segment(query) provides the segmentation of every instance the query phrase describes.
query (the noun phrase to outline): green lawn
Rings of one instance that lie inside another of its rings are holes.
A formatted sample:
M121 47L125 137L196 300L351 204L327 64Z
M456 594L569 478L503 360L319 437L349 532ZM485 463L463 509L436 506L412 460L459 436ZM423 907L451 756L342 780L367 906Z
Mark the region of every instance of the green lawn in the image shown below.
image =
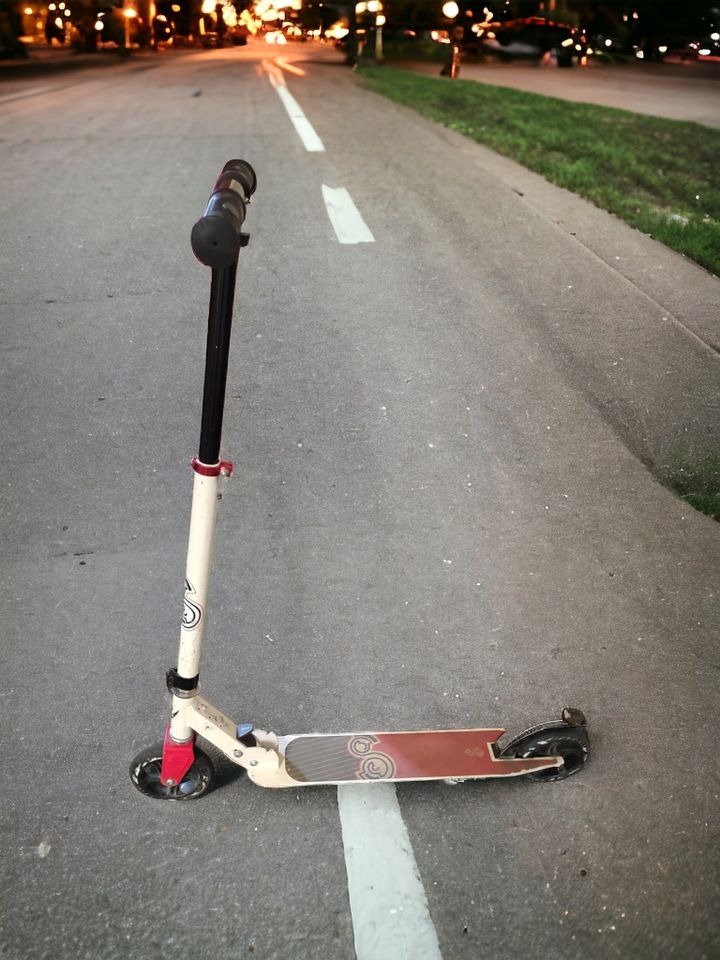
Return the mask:
M595 105L576 103L471 81L436 78L386 66L361 68L360 74L366 86L484 144L546 177L549 181L576 192L720 276L720 182L717 171L720 158L720 131L693 123L661 119Z
M668 465L660 471L660 479L677 493L694 508L720 521L720 456L707 456L701 461L690 464L678 457L676 463Z

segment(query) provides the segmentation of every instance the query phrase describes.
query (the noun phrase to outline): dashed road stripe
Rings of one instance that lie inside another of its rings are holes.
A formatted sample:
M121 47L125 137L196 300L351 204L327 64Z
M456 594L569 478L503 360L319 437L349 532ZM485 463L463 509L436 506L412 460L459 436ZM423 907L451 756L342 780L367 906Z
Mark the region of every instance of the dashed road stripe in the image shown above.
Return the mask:
M280 68L301 77L306 75L306 71L293 63L289 62L285 57L276 57L275 62Z
M283 74L276 66L265 62L264 66L271 82L287 112L306 149L311 152L325 152L325 147L300 106L287 88Z
M322 189L326 209L338 240L342 244L353 244L373 242L375 238L363 219L346 188L333 188L323 184ZM296 129L306 149L312 152L325 152L325 147L300 106L287 88L283 74L276 64L263 61L263 67Z
M438 939L429 911L425 892L396 796L394 783L379 784L347 784L338 787L338 804L348 880L348 887L357 960L442 960Z
M338 240L342 244L352 244L374 242L374 236L367 226L348 192L345 188L331 188L323 183L322 188L323 196L328 214Z

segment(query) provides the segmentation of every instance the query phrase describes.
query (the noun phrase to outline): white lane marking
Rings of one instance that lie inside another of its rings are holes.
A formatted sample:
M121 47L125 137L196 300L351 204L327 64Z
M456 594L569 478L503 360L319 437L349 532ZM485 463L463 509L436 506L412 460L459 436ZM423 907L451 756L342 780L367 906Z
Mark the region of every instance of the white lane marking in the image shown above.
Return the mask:
M348 888L357 960L442 960L436 932L430 916L426 897L409 838L398 804L394 783L365 785L351 784L338 786L338 803L348 879Z
M311 152L323 152L325 148L321 140L298 104L285 85L279 85L275 88L289 115L306 149Z
M287 88L283 74L275 65L263 62L271 83L278 94L288 114L306 149L310 152L325 152L325 147L301 108Z
M275 62L280 68L299 76L306 76L306 71L290 62L284 57L276 57Z
M332 188L322 184L323 197L330 220L340 243L345 244L354 244L368 242L374 242L374 237L362 218L349 193L345 188Z

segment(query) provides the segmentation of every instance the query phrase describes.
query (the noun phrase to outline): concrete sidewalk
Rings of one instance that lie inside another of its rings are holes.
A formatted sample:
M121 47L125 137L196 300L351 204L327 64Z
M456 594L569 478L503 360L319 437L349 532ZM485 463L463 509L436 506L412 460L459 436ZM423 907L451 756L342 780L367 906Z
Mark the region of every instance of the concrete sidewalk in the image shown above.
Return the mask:
M23 58L0 59L0 79L9 76L28 76L38 73L45 73L90 66L108 65L122 62L119 50L105 50L88 53L79 52L70 46L51 46L38 44L27 46L28 56Z
M168 48L152 49L133 48L128 55L124 55L120 49L104 49L93 52L79 52L71 46L52 46L39 44L27 46L28 56L24 58L0 59L0 84L4 80L29 78L34 76L60 74L64 72L88 68L120 66L124 64L150 60L157 61L170 54L175 55L191 52L193 48L180 48L172 51Z
M525 62L503 63L493 60L476 61L465 59L461 62L460 79L476 81L492 85L517 89L576 102L586 102L669 119L692 121L714 127L720 127L720 64L713 63L609 64L592 63L586 68L567 70ZM395 62L395 66L438 77L441 65L424 62Z

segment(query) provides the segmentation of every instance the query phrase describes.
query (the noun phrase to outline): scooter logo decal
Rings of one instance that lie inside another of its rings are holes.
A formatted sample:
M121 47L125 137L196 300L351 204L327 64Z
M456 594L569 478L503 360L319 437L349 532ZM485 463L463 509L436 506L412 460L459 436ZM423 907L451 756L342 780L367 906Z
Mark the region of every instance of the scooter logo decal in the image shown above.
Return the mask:
M200 624L203 614L202 606L189 598L196 595L193 586L186 577L185 584L185 588L182 627L187 631L195 630Z
M379 740L371 735L360 735L352 737L348 744L348 751L355 757L362 761L356 773L357 778L363 780L373 780L388 779L395 776L396 768L393 759L385 753L372 749Z

